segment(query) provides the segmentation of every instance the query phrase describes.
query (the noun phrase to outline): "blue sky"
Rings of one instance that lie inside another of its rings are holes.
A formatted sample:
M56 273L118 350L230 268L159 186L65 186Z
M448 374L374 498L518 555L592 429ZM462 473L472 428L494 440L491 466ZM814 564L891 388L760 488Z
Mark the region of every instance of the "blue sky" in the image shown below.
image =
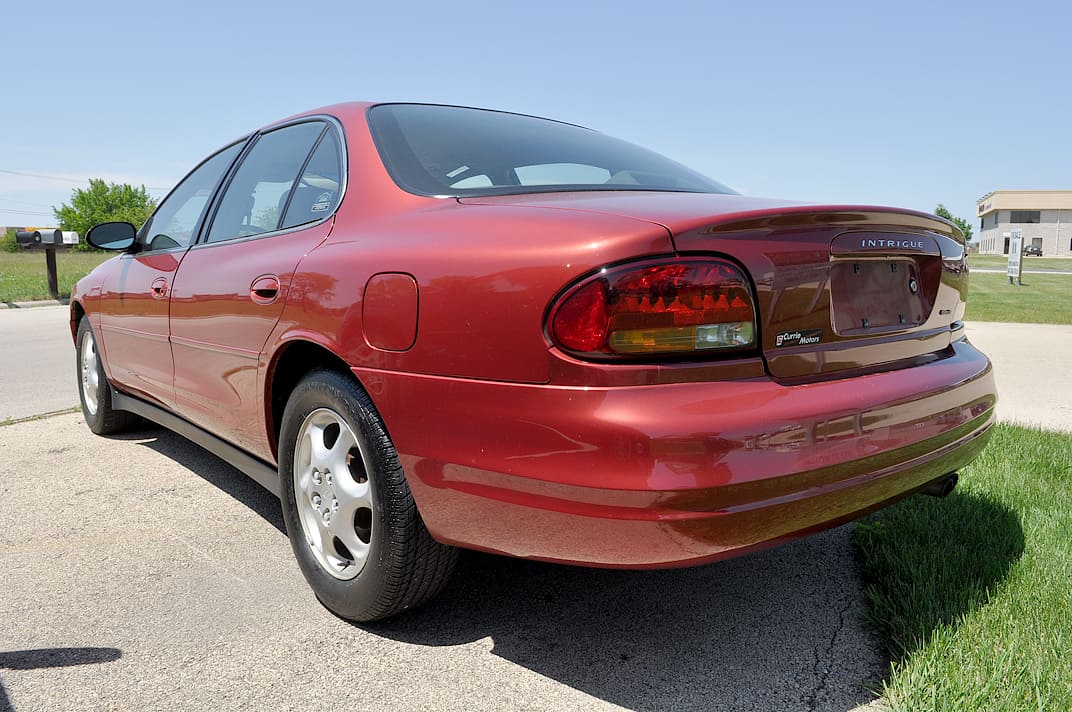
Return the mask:
M52 225L51 211L91 177L143 185L160 197L207 153L251 129L299 111L345 100L418 100L489 107L546 116L585 125L660 151L746 194L820 202L886 204L931 211L939 201L975 225L975 199L994 189L1072 189L1072 3L850 2L532 2L341 3L327 2L65 2L9 3L2 13L5 41L0 64L0 225Z

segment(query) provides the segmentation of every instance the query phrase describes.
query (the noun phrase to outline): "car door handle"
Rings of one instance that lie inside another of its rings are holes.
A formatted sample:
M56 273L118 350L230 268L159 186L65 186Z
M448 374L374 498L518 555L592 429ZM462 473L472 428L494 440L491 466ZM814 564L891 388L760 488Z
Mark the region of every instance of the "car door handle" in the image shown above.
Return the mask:
M279 294L280 286L279 278L273 275L263 275L252 282L250 289L250 295L252 300L256 303L264 305L272 304L277 298Z
M158 277L151 283L151 292L154 299L164 299L167 295L168 286L166 278Z

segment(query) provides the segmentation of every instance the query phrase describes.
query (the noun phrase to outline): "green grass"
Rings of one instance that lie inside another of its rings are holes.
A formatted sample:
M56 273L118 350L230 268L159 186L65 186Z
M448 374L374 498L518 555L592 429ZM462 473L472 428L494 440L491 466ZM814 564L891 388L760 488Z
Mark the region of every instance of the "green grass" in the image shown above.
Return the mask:
M1021 262L1023 270L1072 271L1072 258L1058 258L1023 256ZM997 269L1006 270L1008 259L1006 255L987 255L971 254L968 259L970 268Z
M45 255L43 251L25 251L16 253L0 252L0 302L27 301L51 298L48 289ZM57 251L57 271L59 292L62 297L68 297L75 282L111 255L98 252L79 252Z
M1022 285L1009 285L1006 275L974 272L970 277L970 285L965 320L1028 323L1072 324L1072 275L1050 275L1026 274L1022 276Z
M916 495L862 521L856 528L856 539L866 573L873 620L886 637L893 662L883 694L894 710L1072 710L1072 513L1072 436L999 424L988 447L976 462L962 471L959 488L944 501Z

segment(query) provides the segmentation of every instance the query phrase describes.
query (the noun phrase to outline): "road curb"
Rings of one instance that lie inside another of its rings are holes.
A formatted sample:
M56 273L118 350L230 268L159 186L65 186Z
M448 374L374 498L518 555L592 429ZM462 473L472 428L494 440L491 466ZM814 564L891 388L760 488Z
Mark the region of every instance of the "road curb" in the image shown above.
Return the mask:
M4 302L0 302L0 309L18 309L51 306L65 306L69 304L69 299L61 299L57 300L42 300L14 302L8 301Z

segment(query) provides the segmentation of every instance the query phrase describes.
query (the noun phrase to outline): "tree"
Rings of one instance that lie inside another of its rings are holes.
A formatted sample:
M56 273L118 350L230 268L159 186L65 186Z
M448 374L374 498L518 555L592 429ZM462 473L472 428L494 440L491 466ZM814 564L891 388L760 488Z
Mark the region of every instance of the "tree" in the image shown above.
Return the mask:
M103 222L116 221L129 222L139 227L146 221L157 205L157 201L149 196L144 185L136 188L128 184L107 184L103 179L90 179L88 189L76 189L72 191L70 205L64 203L58 208L53 207L54 214L60 225L61 230L77 231L83 239L79 246L85 245L84 238L90 227Z
M962 218L953 216L951 212L942 204L938 204L934 212L938 216L952 222L963 232L966 242L971 242L973 231L972 225L966 220Z

